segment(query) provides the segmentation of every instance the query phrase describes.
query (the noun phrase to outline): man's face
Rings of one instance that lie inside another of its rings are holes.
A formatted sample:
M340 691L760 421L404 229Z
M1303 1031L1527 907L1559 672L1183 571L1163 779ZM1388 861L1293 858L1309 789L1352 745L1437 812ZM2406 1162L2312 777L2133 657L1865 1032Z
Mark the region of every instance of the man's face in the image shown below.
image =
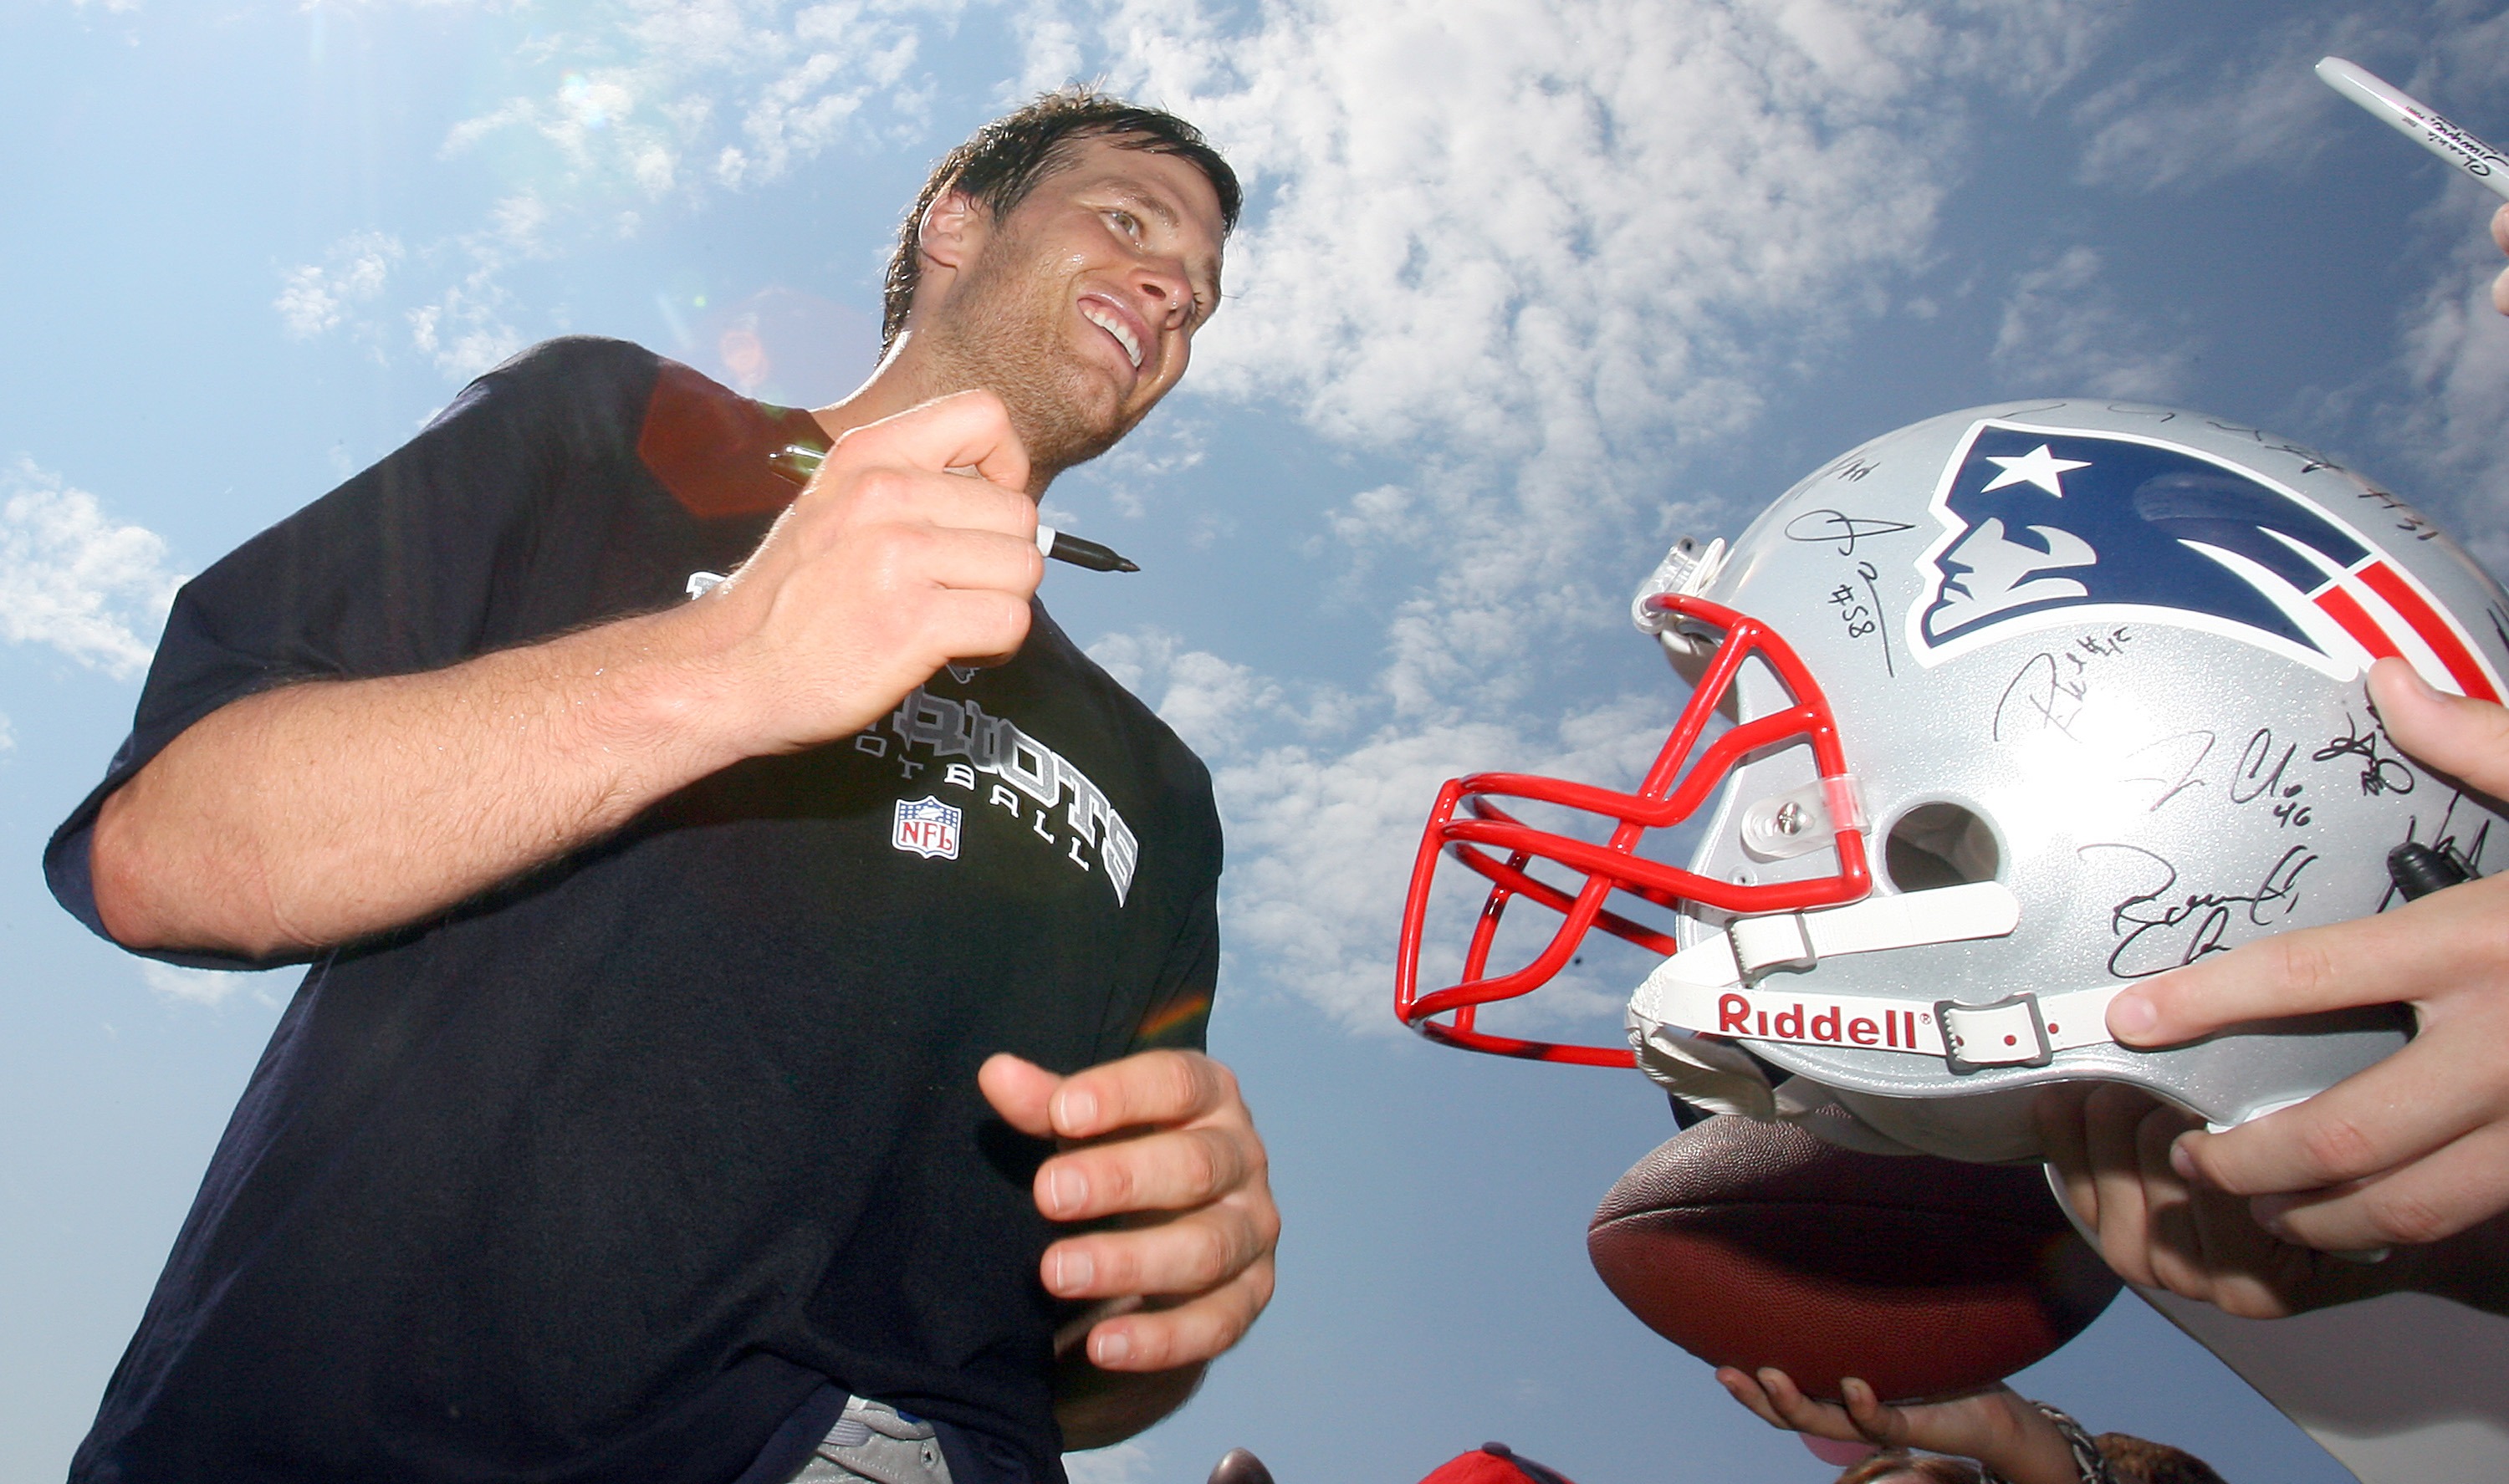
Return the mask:
M986 224L946 297L919 330L944 377L954 385L989 388L1002 397L1032 462L1043 471L1065 468L1105 452L1140 422L1185 371L1192 336L1217 307L1219 290L1221 224L1217 194L1200 169L1183 160L1097 137L1069 143L1062 164L1002 218Z

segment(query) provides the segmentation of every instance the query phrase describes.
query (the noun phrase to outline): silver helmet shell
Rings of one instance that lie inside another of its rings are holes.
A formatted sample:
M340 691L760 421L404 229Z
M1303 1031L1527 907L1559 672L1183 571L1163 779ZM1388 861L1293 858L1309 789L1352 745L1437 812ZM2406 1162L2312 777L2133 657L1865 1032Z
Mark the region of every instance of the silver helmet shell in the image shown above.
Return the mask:
M2493 819L2488 803L2406 759L2385 736L2361 682L2376 653L2400 653L2438 687L2498 700L2509 664L2509 596L2449 538L2392 494L2313 451L2242 426L2166 407L2043 399L1952 413L1900 429L1830 462L1764 511L1710 573L1684 573L1692 591L1781 633L1820 683L1862 801L1879 895L1993 879L2016 899L2019 918L2008 935L1839 955L1761 981L1762 989L1903 1001L1914 1013L2123 984L2280 931L2372 914L2396 901L2385 857L2406 840L2452 847L2480 871ZM2227 1126L2311 1094L2388 1054L2410 1033L2402 1011L2370 1011L2266 1024L2152 1053L2102 1043L2057 1051L2041 1065L1975 1066L1891 1049L1739 1038L1759 1058L1817 1085L1874 1128L1908 1146L1973 1160L2028 1157L2034 1089L2061 1079L2125 1081ZM1731 774L1691 869L1723 881L1773 881L1837 871L1834 851L1771 858L1771 801L1817 795L1807 748L1751 757ZM1766 669L1745 668L1735 686L1742 719L1792 704ZM1693 909L1675 935L1686 946L1725 930L1725 914ZM1678 665L1691 638L1666 634Z

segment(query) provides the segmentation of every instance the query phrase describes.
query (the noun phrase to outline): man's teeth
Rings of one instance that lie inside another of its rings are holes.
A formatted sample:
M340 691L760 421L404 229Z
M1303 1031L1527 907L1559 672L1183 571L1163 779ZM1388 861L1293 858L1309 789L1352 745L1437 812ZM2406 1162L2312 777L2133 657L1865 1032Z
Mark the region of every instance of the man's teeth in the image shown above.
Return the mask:
M1142 350L1137 338L1121 320L1093 309L1083 308L1084 317L1112 335L1125 350L1133 366L1138 369L1142 361Z

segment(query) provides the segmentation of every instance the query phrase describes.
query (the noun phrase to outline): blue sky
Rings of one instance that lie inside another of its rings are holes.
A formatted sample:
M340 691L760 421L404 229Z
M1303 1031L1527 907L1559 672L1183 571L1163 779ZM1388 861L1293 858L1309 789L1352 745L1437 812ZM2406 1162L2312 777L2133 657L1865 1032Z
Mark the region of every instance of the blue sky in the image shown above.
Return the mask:
M1135 578L1056 571L1045 592L1061 620L1212 760L1230 830L1229 949L1214 1049L1238 1065L1273 1147L1288 1230L1275 1310L1184 1414L1080 1468L1105 1484L1196 1481L1227 1445L1254 1446L1284 1481L1404 1480L1490 1436L1595 1484L1825 1478L1808 1453L1732 1407L1701 1368L1623 1315L1585 1265L1583 1223L1617 1172L1672 1131L1634 1076L1496 1063L1425 1047L1390 1024L1390 964L1402 869L1439 779L1500 764L1624 778L1658 742L1679 697L1625 618L1627 594L1675 535L1724 533L1830 455L1904 422L2010 395L2087 391L2197 406L2329 448L2414 497L2499 571L2509 551L2509 326L2486 308L2488 200L2323 90L2307 65L2329 50L2359 59L2493 138L2509 136L2509 17L2485 4L2092 4L1812 0L1593 6L1540 0L979 0L258 3L254 0L14 0L0 24L0 839L17 868L0 875L0 1481L58 1478L291 979L149 967L87 937L43 893L36 853L119 741L171 585L403 439L470 375L546 334L635 338L768 398L829 400L868 367L894 217L931 160L1005 103L1071 77L1099 78L1203 122L1253 187L1223 309L1183 390L1125 448L1048 492L1049 513L1141 560ZM2211 1360L2129 1304L2022 1384L2090 1422L2188 1444L2235 1479L2335 1481L2340 1471ZM1548 1022L1608 1034L1621 983L1560 990Z

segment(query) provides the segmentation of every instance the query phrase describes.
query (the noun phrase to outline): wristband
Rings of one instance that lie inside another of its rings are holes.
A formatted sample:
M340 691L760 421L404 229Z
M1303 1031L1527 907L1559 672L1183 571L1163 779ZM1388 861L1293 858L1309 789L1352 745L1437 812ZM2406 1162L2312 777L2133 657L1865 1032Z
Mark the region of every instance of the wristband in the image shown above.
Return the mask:
M2095 1441L2072 1415L2045 1403L2033 1401L2032 1405L2054 1426L2069 1447L2081 1484L2118 1484L2116 1479ZM1981 1484L2010 1484L2001 1474L1980 1462Z

